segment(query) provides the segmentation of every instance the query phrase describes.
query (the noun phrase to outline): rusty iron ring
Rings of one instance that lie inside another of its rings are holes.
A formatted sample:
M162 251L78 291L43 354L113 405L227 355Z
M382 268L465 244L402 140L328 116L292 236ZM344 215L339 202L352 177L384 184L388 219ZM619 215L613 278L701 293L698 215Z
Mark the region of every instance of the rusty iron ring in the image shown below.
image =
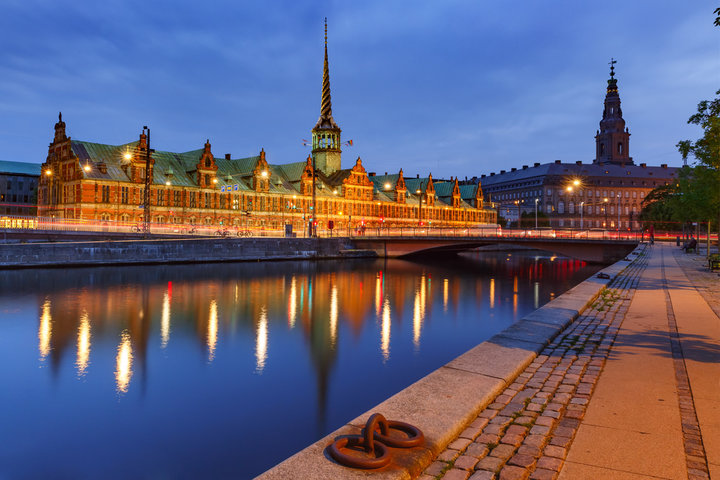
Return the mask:
M328 453L339 463L346 466L365 469L375 469L380 468L389 464L391 459L388 448L380 442L374 439L367 445L365 436L357 435L353 435L336 439L328 448ZM343 453L341 449L350 446L362 446L366 452L372 455L377 454L374 458L364 458Z
M408 438L404 439L395 437L391 437L385 433L381 433L375 432L375 438L387 446L398 448L412 448L423 444L424 440L424 434L416 427L410 424L404 422L389 420L387 423L388 428L401 431L407 434Z

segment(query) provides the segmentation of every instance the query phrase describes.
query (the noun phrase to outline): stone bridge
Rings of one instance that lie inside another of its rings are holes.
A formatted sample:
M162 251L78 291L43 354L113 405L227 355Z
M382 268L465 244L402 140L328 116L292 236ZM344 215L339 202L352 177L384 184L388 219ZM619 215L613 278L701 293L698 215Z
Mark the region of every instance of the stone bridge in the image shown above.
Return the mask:
M375 251L381 257L401 257L415 255L423 255L456 253L490 245L521 247L546 251L573 258L595 263L612 263L623 258L640 243L636 240L594 239L541 238L505 237L424 237L358 237L352 238L355 248Z

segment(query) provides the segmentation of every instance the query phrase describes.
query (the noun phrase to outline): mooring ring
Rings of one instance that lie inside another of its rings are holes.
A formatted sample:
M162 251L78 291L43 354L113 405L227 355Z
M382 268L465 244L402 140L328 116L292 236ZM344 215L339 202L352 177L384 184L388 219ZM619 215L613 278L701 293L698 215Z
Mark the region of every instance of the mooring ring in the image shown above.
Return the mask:
M369 469L375 469L380 468L389 464L391 459L388 448L382 443L374 439L371 448L364 444L365 436L355 435L337 438L328 448L328 452L332 458L342 465L356 468ZM364 458L347 454L340 450L348 446L361 446L368 452L376 456L373 458Z
M409 437L405 439L390 436L388 431L387 435L377 431L374 432L374 438L388 446L398 448L412 448L423 444L424 440L424 434L416 427L410 424L404 422L389 420L386 425L391 429L399 430L407 434Z

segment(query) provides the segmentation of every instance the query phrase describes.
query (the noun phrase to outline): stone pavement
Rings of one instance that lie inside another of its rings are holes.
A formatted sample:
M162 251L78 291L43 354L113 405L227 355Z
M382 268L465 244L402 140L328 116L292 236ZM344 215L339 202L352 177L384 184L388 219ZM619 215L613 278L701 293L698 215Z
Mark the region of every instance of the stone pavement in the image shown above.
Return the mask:
M508 479L689 478L720 478L720 320L692 283L702 280L707 298L718 300L710 274L699 275L703 265L677 254L674 247L657 244L647 249L603 290L595 303L548 345L533 362L435 460L419 478L454 480Z

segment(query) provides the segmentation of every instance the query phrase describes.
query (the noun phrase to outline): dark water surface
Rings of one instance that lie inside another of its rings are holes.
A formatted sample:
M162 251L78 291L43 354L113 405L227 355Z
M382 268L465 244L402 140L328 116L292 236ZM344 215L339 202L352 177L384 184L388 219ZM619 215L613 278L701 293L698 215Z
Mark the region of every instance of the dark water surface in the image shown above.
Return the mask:
M12 271L0 272L0 479L30 478L95 479L252 478L469 349L594 273L599 267L535 252L510 254L486 252L421 263L396 260L250 263Z

